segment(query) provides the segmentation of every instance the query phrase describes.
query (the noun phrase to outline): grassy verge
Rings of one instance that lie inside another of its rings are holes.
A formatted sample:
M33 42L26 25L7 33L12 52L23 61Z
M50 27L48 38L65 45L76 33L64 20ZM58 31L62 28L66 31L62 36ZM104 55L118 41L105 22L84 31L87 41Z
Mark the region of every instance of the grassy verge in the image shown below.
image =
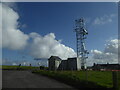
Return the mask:
M21 67L17 66L11 66L3 65L2 68L2 70L29 70L34 69L38 69L38 67L28 66L19 66Z
M86 71L88 72L84 71L49 71L39 70L35 70L37 71L33 71L33 73L40 74L56 79L65 83L69 84L78 88L107 88L105 89L109 88L110 89L111 87L111 90L113 86L112 83L112 72L108 71Z

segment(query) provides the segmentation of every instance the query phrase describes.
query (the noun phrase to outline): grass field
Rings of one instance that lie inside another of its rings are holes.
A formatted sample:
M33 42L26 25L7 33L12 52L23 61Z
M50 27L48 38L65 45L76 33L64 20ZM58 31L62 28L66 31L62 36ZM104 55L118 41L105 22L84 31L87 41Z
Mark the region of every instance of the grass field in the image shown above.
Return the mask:
M2 70L27 70L34 69L38 69L38 67L28 66L19 66L21 67L17 66L13 66L3 65L2 68Z
M44 75L57 79L61 81L65 81L64 82L72 85L75 86L79 87L77 88L81 87L85 87L83 86L90 88L99 88L97 87L102 88L102 87L105 88L111 88L113 87L112 80L112 72L110 71L47 71L40 70L32 72L35 73ZM120 76L120 71L119 74ZM119 81L120 83L120 80Z

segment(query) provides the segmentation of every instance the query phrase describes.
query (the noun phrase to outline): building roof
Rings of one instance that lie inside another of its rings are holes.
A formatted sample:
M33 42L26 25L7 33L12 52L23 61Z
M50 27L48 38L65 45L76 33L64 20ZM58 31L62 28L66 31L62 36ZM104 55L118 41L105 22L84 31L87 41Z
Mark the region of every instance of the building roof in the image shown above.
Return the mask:
M57 56L52 56L47 60L57 60L61 61L62 59Z
M77 58L78 57L74 57L72 58L68 58L68 60L76 60Z

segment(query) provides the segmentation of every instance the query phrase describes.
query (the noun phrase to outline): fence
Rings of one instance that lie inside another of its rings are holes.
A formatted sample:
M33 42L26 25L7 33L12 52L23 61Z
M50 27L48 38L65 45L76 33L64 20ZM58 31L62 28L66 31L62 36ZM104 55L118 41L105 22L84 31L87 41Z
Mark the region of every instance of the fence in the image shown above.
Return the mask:
M82 73L80 74L81 76L80 76L82 80L83 77L86 81L86 83L89 81L95 82L100 85L110 88L113 88L113 90L120 90L120 71L91 71L87 70L87 72L86 70L82 76Z
M116 90L120 90L120 72L114 71L112 73L113 84L113 88Z

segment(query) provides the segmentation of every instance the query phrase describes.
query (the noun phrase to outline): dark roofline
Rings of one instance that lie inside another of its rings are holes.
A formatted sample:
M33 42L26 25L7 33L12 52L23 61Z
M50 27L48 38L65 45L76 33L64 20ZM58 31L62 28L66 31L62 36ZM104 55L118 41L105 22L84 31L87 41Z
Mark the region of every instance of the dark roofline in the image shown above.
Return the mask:
M57 56L52 56L48 59L49 61L51 57L52 58L59 60L60 62L62 59Z
M71 57L73 58L69 58L66 60L77 59L77 57L76 57Z
M71 58L67 58L70 59L76 58L78 57L73 57Z
M120 65L120 64L95 64L95 66L111 66L116 65Z

